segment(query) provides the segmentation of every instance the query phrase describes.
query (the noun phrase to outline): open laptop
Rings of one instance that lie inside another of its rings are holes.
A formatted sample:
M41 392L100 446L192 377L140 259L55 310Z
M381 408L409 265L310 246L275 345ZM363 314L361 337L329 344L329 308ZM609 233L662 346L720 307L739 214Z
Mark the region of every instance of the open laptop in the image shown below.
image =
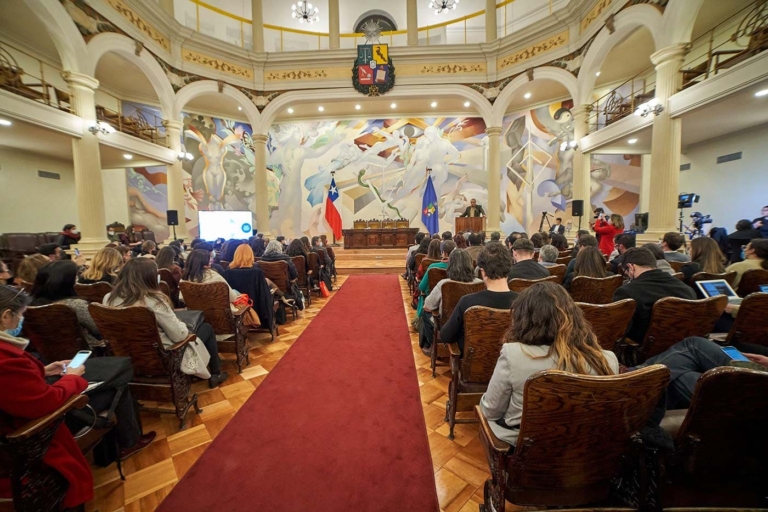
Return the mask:
M743 299L739 297L726 280L722 279L716 280L695 281L697 286L705 298L707 298L719 295L725 295L728 299L728 303L732 305L740 305Z

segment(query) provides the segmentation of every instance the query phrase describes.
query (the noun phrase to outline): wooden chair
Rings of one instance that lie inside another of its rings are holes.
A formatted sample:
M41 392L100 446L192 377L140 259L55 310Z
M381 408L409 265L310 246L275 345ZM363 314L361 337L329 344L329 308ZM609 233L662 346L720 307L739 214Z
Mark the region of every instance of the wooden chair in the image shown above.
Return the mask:
M102 303L105 296L112 292L112 286L106 282L98 282L93 284L75 284L75 290L76 294L81 297L90 302Z
M260 261L256 264L262 269L266 278L271 280L284 295L292 296L287 262L283 261L278 261L270 262ZM294 302L291 306L291 310L294 321L297 316L298 309Z
M170 287L166 282L161 280L158 284L158 288L162 293L168 297L172 304L173 304L173 299Z
M711 298L696 300L683 299L674 297L666 297L656 302L653 306L649 326L643 341L637 346L628 342L629 346L636 349L637 362L641 363L650 357L660 354L676 343L692 336L706 337L713 329L717 321L728 303L727 296L719 295ZM621 362L629 367L633 365L632 360L626 360Z
M307 302L307 306L311 306L311 291L310 280L306 268L306 264L304 256L291 256L291 260L296 268L298 276L297 283L298 287L305 294Z
M577 302L577 306L581 309L590 325L597 338L598 342L604 350L615 351L617 342L622 339L632 319L637 305L633 299L625 299L617 302L606 304L600 304Z
M675 452L666 474L667 485L662 488L663 508L674 507L727 507L751 509L768 506L768 443L764 442L768 426L768 372L732 367L720 367L705 372L697 382L689 409L685 411L669 411L674 414L685 413L682 423L673 435L675 439ZM667 416L661 425L667 427Z
M595 304L608 304L612 302L614 293L623 283L623 276L615 275L604 278L595 278L584 276L575 276L571 283L570 294L574 301Z
M733 286L737 276L737 272L733 271L720 274L703 272L697 272L691 277L689 281L689 285L695 289L699 294L698 288L696 285L696 281L716 280L723 279L727 281L729 285Z
M668 262L675 272L681 272L682 267L688 262L668 261Z
M556 263L559 264L566 265L567 267L568 263L574 258L570 255L566 256L556 258Z
M32 345L46 363L72 359L79 350L89 350L84 333L80 325L75 311L70 307L64 304L52 304L38 307L28 307L25 312L23 329L25 337L29 339Z
M519 293L523 291L529 287L535 284L545 282L549 282L558 283L558 276L550 275L549 277L533 280L524 279L520 278L515 278L508 281L508 283L510 290Z
M177 283L169 269L162 268L158 270L160 277L161 281L167 284L169 291L169 295L174 305L174 307L178 308L182 307L179 300L179 288Z
M439 282L443 279L447 279L447 270L440 268L433 268L427 270L428 286L428 292L431 292Z
M425 254L415 254L415 260L414 271L409 274L409 286L411 291L411 295L415 294L415 290L419 283L416 282L416 276L417 272L421 265L422 261L426 256Z
M421 259L419 266L421 268L421 272L422 276L426 273L430 265L441 262L441 260L424 257L424 258Z
M410 226L410 222L408 219L400 218L395 221L395 227L398 229L408 229Z
M310 270L308 274L308 279L309 285L313 288L319 284L316 280L319 279L319 268L318 257L316 253L312 252L307 252L309 266ZM317 292L318 296L322 295L318 287Z
M768 269L750 269L743 273L737 290L738 296L745 297L753 293L761 291L760 286L763 285L768 285Z
M440 339L440 329L443 323L447 322L451 316L459 300L462 296L481 291L485 289L485 283L466 283L451 281L442 285L441 290L442 297L441 302L441 312L437 311L432 311L434 328L433 342L430 351L432 377L436 377L436 369Z
M557 276L559 279L558 284L562 284L567 269L567 265L557 264L558 265L551 266L547 268L552 276Z
M372 229L381 229L382 227L382 222L379 220L369 220L367 224L367 228Z
M365 229L369 226L368 225L367 221L361 220L354 220L353 223L353 228L356 229Z
M624 457L631 456L630 452L643 446L639 435L669 382L669 370L662 365L653 365L636 371L614 376L591 376L570 374L559 370L549 370L535 373L525 382L522 419L517 443L513 453L509 444L496 437L478 405L476 411L481 423L480 436L490 467L491 477L486 481L484 491L485 504L480 507L480 511L505 510L505 502L540 507L580 506L605 501L609 495L612 481L618 474Z
M115 356L131 357L135 375L129 386L135 399L156 402L172 402L182 430L186 427L186 415L191 406L198 414L203 411L198 407L197 395L191 392L191 376L181 372L182 358L189 342L195 340L196 335L192 333L185 339L166 349L163 345L153 311L148 308L138 306L124 307L109 307L94 303L88 306L91 315ZM146 409L158 412L169 412L164 409Z
M682 281L686 280L685 279L685 277L683 273L681 272L675 272L672 276Z
M331 261L331 266L330 271L334 284L337 280L337 272L335 264L336 258L335 252L333 248L328 245L325 249Z
M768 328L766 328L765 319L768 308L768 293L754 293L744 298L739 308L737 316L725 340L725 345L731 345L734 343L748 343L760 345L768 347Z
M452 342L449 346L452 375L449 387L449 397L446 403L446 418L450 426L449 439L454 439L454 428L456 423L475 423L477 419L456 419L456 412L470 412L480 401L487 388L499 357L504 334L511 326L511 310L497 309L481 306L472 306L464 312L464 355L462 359L458 345Z
M206 323L211 325L217 337L217 346L220 353L235 353L238 370L238 374L242 372L243 367L250 365L247 336L248 328L243 321L245 313L251 308L247 305L238 307L234 312L232 309L229 296L229 286L224 282L195 283L183 280L180 284L181 292L188 309L192 310L203 311ZM220 340L218 338L226 334L227 338Z

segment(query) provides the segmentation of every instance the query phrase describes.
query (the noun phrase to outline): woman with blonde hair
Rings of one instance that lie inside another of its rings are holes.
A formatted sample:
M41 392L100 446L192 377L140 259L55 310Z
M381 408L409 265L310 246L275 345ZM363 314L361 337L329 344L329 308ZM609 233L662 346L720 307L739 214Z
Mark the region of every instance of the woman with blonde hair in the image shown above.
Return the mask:
M49 258L41 254L35 254L26 257L20 262L15 276L16 284L23 287L26 286L27 292L31 291L31 287L35 281L38 271L52 261Z
M619 372L619 364L615 354L609 351L602 350L581 309L577 306L562 286L552 283L538 283L523 291L512 304L512 323L504 338L501 354L487 389L481 400L481 408L496 436L514 446L516 442L523 413L523 395L525 382L533 374L539 371L554 369L582 375L613 375Z
M272 325L273 311L272 305L273 301L270 287L262 269L254 265L255 258L251 246L247 244L241 244L236 249L229 267L223 272L223 277L232 288L243 294L247 295L253 302L252 310L256 313L257 318L251 317L246 324L252 326L264 325L268 326Z
M699 272L703 272L715 274L721 274L725 272L725 268L724 264L726 259L717 243L713 238L705 237L694 238L690 243L690 253L691 261L683 265L680 270L684 275L684 281L689 282L692 276Z
M116 248L105 247L98 251L94 256L88 268L83 273L77 281L82 284L92 284L98 282L106 282L112 284L116 281L118 273L124 264L123 257Z

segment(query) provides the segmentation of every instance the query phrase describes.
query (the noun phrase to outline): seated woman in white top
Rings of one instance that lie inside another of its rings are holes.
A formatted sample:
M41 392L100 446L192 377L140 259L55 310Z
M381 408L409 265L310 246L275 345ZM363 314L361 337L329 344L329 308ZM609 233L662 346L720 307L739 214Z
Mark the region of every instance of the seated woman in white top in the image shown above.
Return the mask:
M562 286L552 283L539 283L523 291L512 305L512 326L508 332L488 388L481 400L481 408L496 436L515 446L523 413L523 394L525 381L534 373L544 370L555 369L577 374L604 375L613 375L619 372L619 363L614 353L602 350L583 314Z
M137 258L128 261L118 276L113 291L105 296L103 303L108 306L145 306L154 312L163 346L167 348L178 342L183 341L189 334L188 327L175 315L169 298L160 291L158 284L158 269L153 259L145 258ZM207 377L206 362L210 372L209 385L212 389L227 380L228 374L222 370L213 328L209 324L204 323L196 330L197 342L202 342L204 349L197 350L195 346L186 353L195 353L184 357L197 357L197 361L191 361L188 368L181 368L186 373ZM208 354L203 353L207 350Z

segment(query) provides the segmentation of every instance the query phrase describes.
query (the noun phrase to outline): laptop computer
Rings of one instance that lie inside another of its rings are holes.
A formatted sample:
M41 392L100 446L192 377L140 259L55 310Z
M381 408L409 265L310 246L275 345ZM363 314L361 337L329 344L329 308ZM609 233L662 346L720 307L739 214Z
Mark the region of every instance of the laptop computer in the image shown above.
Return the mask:
M722 279L712 280L698 281L695 283L705 298L708 298L719 295L725 295L728 299L728 303L732 305L740 305L743 299L739 297L726 280Z

